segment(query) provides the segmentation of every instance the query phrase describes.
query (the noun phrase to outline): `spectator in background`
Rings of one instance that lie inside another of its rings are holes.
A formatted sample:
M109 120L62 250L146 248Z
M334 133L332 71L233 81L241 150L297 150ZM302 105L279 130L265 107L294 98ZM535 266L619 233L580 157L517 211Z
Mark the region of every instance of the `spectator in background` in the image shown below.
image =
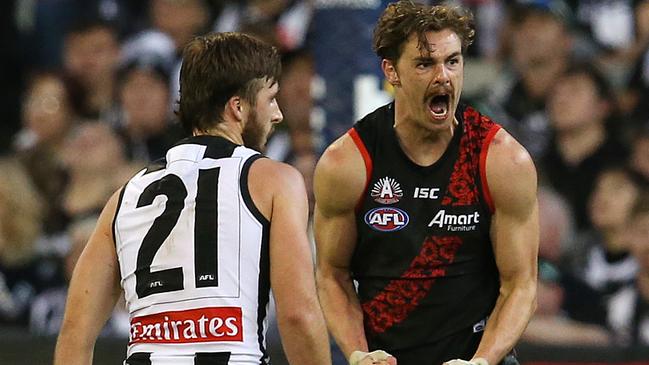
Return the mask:
M643 47L636 53L633 66L628 80L628 88L621 99L624 110L632 119L636 126L640 126L649 120L649 1L644 0L637 3L635 15L638 44Z
M29 80L27 92L23 100L23 126L22 133L17 137L16 146L18 150L28 150L38 146L47 148L54 152L59 150L68 131L75 124L77 117L77 109L80 96L79 91L74 89L73 84L69 79L56 72L44 71L35 72Z
M537 298L537 309L523 335L523 340L534 344L575 345L605 345L609 343L609 335L602 325L588 323L587 316L593 319L593 313L600 319L604 317L605 309L594 301L598 299L594 293L578 283L561 267L564 254L569 250L574 237L574 225L569 207L559 194L542 187L539 191L539 218L540 230L539 253L539 276Z
M615 336L616 342L621 345L649 346L649 191L645 190L641 198L637 201L626 226L631 244L631 251L638 264L639 269L634 282L622 288L613 296L609 302L608 323Z
M592 191L595 179L607 165L624 165L627 155L627 146L617 141L607 127L607 121L614 123L614 106L609 86L600 72L590 64L577 64L572 66L556 79L553 83L548 101L548 112L554 134L552 142L547 154L541 162L543 172L548 183L567 200L575 216L577 229L582 230L590 228L587 210L588 199Z
M544 155L549 144L550 130L546 113L546 102L557 82L557 78L564 72L570 62L572 41L571 34L565 19L551 8L540 3L514 6L510 16L509 35L510 53L512 69L496 84L488 98L488 103L492 109L491 113L529 151L533 158L537 161Z
M641 175L645 184L649 184L649 123L647 123L646 127L642 129L637 133L632 142L632 150L630 158L630 163L631 169Z
M42 199L23 167L16 159L4 158L0 160L0 229L0 324L27 325L29 307L35 295L50 286L58 284L57 267L55 263L48 260L41 260L36 249L36 242L42 233L41 229L43 214Z
M227 0L218 2L220 6L214 23L213 30L219 32L228 32L235 31L250 32L261 35L263 40L276 45L284 52L290 52L304 47L305 38L309 27L313 8L313 1L309 0L251 0L247 1Z
M84 93L81 115L86 118L95 119L110 120L110 114L114 112L115 104L115 82L116 72L119 60L119 43L116 30L109 23L95 19L82 19L72 26L67 32L64 38L63 65L65 70L80 86Z
M341 136L359 119L390 100L390 96L384 89L385 84L380 64L371 48L373 27L376 20L391 0L379 1L336 1L332 2L316 1L312 31L309 36L309 45L313 51L318 88L315 95L318 112L314 121L324 140L325 147Z
M128 62L139 57L148 57L153 54L168 64L170 88L169 104L173 107L179 98L179 75L181 63L181 53L186 43L194 36L208 31L211 19L210 8L206 0L150 0L148 5L149 27L141 32L125 40L122 49L123 58L121 62Z
M86 122L75 129L70 135L66 142L63 152L63 159L69 175L69 180L62 195L62 206L65 213L70 220L74 221L84 217L99 214L103 206L117 188L125 183L144 163L139 166L130 166L125 158L123 145L113 130L106 123L96 122Z
M315 146L316 140L311 123L311 114L313 107L313 100L311 92L311 87L314 75L314 68L312 56L307 50L300 50L285 54L282 59L282 74L280 78L281 89L278 94L278 101L282 108L285 123L281 124L271 138L267 146L266 153L271 158L289 163L298 169L304 177L311 208L313 207L312 181L315 164L317 159Z
M57 73L49 72L35 73L28 84L28 89L23 101L23 128L17 139L17 146L21 160L46 205L44 209L44 229L46 234L54 234L64 230L67 220L61 209L61 195L67 181L67 175L62 163L61 155L65 138L77 122L78 116L76 105L80 104L80 99L67 79Z
M600 65L607 68L611 77L617 81L624 82L627 76L628 68L638 57L648 45L649 39L649 1L643 0L590 0L586 1L572 1L575 20L578 24L589 36L592 46L597 53L595 58Z
M121 108L121 116L117 128L126 149L126 155L131 160L146 163L164 157L168 149L184 136L183 128L172 119L171 108L169 104L170 95L169 84L169 72L164 61L156 57L140 56L128 62L120 69L118 80L118 97Z
M191 39L195 35L205 32L208 28L211 18L209 8L205 0L150 0L149 11L150 20L154 28L168 35L173 41L179 55L183 48Z
M634 174L627 169L620 167L611 167L602 171L596 179L595 187L589 201L589 213L593 226L593 230L586 233L576 242L577 247L582 247L584 251L577 257L573 268L578 276L592 288L599 293L603 303L607 303L611 295L623 286L632 282L638 268L636 260L630 253L630 244L627 233L631 213L641 191Z
M76 263L91 235L95 227L98 215L91 215L71 223L68 229L68 234L70 241L70 246L68 252L64 258L64 266L65 282L58 286L50 288L35 297L30 307L29 328L31 333L42 336L48 335L52 336L58 334L62 323L67 295L68 287ZM111 317L102 331L100 336L127 337L129 332L129 325L128 314L125 310L123 298L118 303Z

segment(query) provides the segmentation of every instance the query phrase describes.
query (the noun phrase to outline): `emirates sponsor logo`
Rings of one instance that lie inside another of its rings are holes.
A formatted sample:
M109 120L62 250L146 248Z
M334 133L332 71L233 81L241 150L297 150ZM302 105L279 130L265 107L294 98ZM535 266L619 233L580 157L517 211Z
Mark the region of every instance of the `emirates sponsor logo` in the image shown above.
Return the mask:
M243 341L242 326L242 310L238 307L213 307L209 308L201 308L190 310L164 312L145 316L135 317L131 319L129 343L185 343L227 341Z

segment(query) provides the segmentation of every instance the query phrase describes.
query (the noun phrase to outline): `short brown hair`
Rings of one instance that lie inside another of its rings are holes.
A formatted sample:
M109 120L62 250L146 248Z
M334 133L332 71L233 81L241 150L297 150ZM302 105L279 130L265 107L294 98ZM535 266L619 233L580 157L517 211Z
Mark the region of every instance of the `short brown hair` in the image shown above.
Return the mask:
M178 115L185 130L190 133L196 130L205 131L222 121L223 108L231 97L238 95L254 105L256 95L265 80L277 81L281 72L281 64L279 52L275 47L243 33L214 33L196 37L188 43L183 52L183 60L180 75L180 97Z
M379 19L374 31L373 48L376 54L383 59L397 61L401 55L404 45L412 33L416 33L419 39L419 48L424 49L428 47L425 35L426 31L438 31L449 29L456 33L460 38L463 52L472 44L475 34L473 16L469 11L461 8L446 5L428 6L404 0L389 4Z

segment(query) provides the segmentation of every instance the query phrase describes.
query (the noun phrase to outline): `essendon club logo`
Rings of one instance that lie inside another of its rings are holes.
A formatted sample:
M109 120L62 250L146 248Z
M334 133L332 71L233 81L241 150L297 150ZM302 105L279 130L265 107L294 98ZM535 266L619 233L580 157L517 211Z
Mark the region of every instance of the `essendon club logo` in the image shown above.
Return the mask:
M227 341L243 341L242 326L242 310L238 307L212 307L181 311L172 311L131 318L129 343L185 343Z
M390 204L398 202L403 195L403 192L399 184L394 178L386 177L379 179L373 186L370 194L373 199L377 202L381 204Z
M396 208L388 207L380 207L371 210L366 213L364 217L365 223L375 230L385 232L397 231L405 227L409 221L409 217L405 211Z

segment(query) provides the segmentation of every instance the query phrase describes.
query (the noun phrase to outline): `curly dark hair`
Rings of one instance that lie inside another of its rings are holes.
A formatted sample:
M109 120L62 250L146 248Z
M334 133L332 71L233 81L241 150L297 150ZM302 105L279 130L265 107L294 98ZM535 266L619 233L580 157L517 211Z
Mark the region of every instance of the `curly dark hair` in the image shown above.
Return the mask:
M456 33L460 37L463 53L474 40L475 33L473 16L471 12L459 7L444 5L428 6L408 0L402 0L389 5L382 14L374 30L373 49L380 58L397 61L401 55L404 46L411 34L416 33L419 38L419 49L428 49L428 44L425 37L425 32L449 29Z

